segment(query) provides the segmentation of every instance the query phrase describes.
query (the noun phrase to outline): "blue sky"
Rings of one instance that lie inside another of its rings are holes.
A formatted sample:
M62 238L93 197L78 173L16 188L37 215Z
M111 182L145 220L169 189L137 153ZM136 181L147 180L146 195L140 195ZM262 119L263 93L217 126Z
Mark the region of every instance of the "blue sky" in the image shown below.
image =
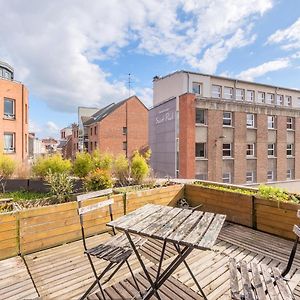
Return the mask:
M70 2L66 0L40 1L36 0L20 1L14 0L8 1L0 0L2 26L0 30L0 59L8 62L15 67L15 78L25 83L30 91L30 117L31 129L41 137L58 135L59 129L77 121L76 109L79 105L101 107L111 102L116 102L128 96L128 73L132 73L132 89L146 105L151 106L152 96L152 78L156 75L163 75L181 69L228 76L300 89L300 0L172 0L168 1L148 0L126 0L94 1L74 0Z

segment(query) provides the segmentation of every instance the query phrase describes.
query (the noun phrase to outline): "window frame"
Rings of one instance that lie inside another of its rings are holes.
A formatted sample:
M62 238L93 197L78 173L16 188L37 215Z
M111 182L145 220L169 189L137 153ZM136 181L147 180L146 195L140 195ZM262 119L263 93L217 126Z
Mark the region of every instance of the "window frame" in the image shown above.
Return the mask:
M225 158L230 158L234 157L232 155L232 144L230 143L223 143L222 146L222 157ZM227 149L224 148L224 145L229 145L229 148ZM226 152L229 151L229 155L224 155L224 152Z
M13 132L4 132L3 135L3 153L8 154L12 153L16 153L16 134ZM5 145L6 144L5 141L5 136L6 136L8 135L12 136L12 147L6 148Z
M293 180L294 178L294 174L293 176L294 172L293 171L295 170L291 169L287 169L287 174L286 179L289 180Z
M255 143L250 143L252 144L247 144L246 153L246 157L255 157L256 152L255 149ZM249 148L249 146L252 146L252 148ZM248 154L248 151L250 151L250 154Z
M123 144L122 149L125 151L127 151L127 141L123 141Z
M274 171L272 170L268 170L267 173L267 182L271 182L274 181ZM271 175L270 177L269 179L269 175Z
M247 113L246 116L246 127L249 128L255 128L255 114L251 113ZM251 124L247 121L249 121L248 116L252 116Z
M223 98L222 97L222 86L218 85L214 85L213 83L212 87L212 91L211 92L212 98L219 99ZM214 91L214 88L218 88L219 90L218 92Z
M228 183L228 184L232 183L232 177L231 172L225 172L223 173L222 174L222 182L224 183Z
M266 93L266 104L275 104L275 94L273 93ZM268 97L269 96L271 97Z
M236 87L235 94L235 99L238 101L244 101L245 99L245 89L237 88ZM237 91L240 91L241 92L241 96L242 97L238 98L238 95Z
M258 93L258 102L261 103L266 103L266 93L261 91L258 91L257 95ZM262 96L264 97L259 97Z
M225 86L223 89L224 96L223 94L224 99L228 100L232 100L233 99L233 95L234 89L231 87ZM229 90L230 91L229 93L225 91Z
M4 97L4 101L3 114L4 119L11 120L15 120L16 118L16 103L15 99ZM5 110L5 102L7 101L12 102L12 107L13 111L12 115L11 113L6 113Z
M246 97L246 101L250 102L254 102L255 100L255 91L253 90L247 90ZM251 96L249 98L249 92Z
M268 129L276 129L276 117L273 115L268 115L267 117L267 121ZM271 127L269 126L272 125Z
M198 82L192 82L192 92L198 95L202 95L202 83ZM197 87L196 89L194 85L197 85Z
M276 97L276 101L277 105L283 106L284 104L284 95L282 94L277 94Z
M267 153L269 158L270 157L275 157L276 155L275 151L276 147L275 148L275 143L270 143L272 144L268 144ZM273 152L270 152L271 151Z
M195 124L200 125L207 125L206 118L206 110L201 108L197 108L196 106L195 113ZM197 112L199 112L199 111L203 112L203 123L199 122L197 122Z
M287 120L287 130L294 130L294 127L295 121L294 117L289 117L288 115Z
M123 127L122 131L123 135L127 135L127 127L125 127L127 126Z
M223 122L222 120L223 127L232 127L233 125L233 113L229 111L223 111L223 120L222 118ZM227 120L231 121L230 122L229 126L228 124L224 124L224 120L225 121ZM230 117L225 117L224 114L230 114Z
M255 182L254 179L254 171L246 171L246 183L254 183ZM251 178L251 180L248 180L248 178Z
M207 154L206 143L201 143L203 142L199 143L199 142L197 143L196 141L195 146L195 158L198 159L203 159L207 158ZM203 145L203 150L200 150L200 152L203 151L203 156L198 156L197 153L198 155L197 150L197 145Z
M285 95L287 96L285 96L286 102L286 106L292 106L292 96Z
M286 149L286 153L287 157L294 157L294 144L287 144Z

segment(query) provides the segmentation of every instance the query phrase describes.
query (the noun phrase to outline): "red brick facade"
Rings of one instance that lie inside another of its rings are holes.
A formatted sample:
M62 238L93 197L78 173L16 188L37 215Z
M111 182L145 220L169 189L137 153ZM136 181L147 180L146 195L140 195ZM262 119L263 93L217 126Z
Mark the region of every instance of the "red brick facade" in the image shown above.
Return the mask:
M92 150L98 149L102 152L108 152L117 155L122 153L130 157L136 149L137 150L142 149L148 145L148 110L140 100L135 96L133 96L112 112L110 113L100 121L87 126L88 138L88 150L91 154Z

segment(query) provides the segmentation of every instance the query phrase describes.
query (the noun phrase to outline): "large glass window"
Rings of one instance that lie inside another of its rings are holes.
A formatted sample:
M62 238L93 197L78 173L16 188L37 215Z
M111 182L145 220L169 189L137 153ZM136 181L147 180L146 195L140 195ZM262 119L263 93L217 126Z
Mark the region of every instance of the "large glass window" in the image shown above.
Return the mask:
M206 114L204 109L196 108L196 123L199 124L206 124Z
M231 183L232 179L231 178L231 173L229 172L224 172L222 177L223 183Z
M267 104L274 104L275 102L275 95L272 93L267 93L267 97L266 100Z
M258 102L263 103L265 103L265 92L258 92Z
M292 97L290 96L286 96L286 105L288 106L292 106Z
M277 105L284 105L284 96L282 95L277 95Z
M254 172L252 171L247 171L246 174L246 182L249 183L253 183L254 181Z
M288 169L287 172L287 180L291 180L294 179L294 170L292 169Z
M223 126L232 126L232 112L223 112Z
M271 157L275 156L275 144L268 144L268 156Z
M15 117L15 100L13 99L4 98L4 118L14 119Z
M287 144L287 148L286 153L287 151L287 156L294 156L294 145L292 144Z
M195 154L196 158L205 158L206 156L206 144L204 143L196 143L195 146Z
M247 157L254 157L255 155L255 144L247 144L247 148L246 153Z
M215 98L221 98L222 92L222 87L218 85L212 85L212 97Z
M294 118L292 117L287 117L287 129L292 130L294 129Z
M275 129L275 116L268 116L267 120L268 122L268 129Z
M15 134L13 133L4 133L4 152L6 153L10 153L15 152Z
M267 180L268 182L273 181L274 181L274 172L271 170L270 169L267 173Z
M255 100L255 92L252 90L247 90L247 99L245 100L252 102Z

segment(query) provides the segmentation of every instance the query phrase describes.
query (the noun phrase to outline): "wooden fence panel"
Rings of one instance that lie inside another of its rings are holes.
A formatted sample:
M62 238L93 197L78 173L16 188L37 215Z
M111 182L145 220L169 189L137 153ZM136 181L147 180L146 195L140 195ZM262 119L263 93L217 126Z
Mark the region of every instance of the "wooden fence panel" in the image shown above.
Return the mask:
M296 235L292 232L294 224L299 224L300 222L299 218L297 218L297 210L300 209L300 205L269 200L255 198L255 211L257 223L257 229L265 232L280 236L285 238L294 239Z
M252 196L242 194L223 191L204 187L195 185L191 185L187 184L189 185L185 185L185 196L188 201L192 206L196 206L202 204L201 210L217 213L227 214L227 220L232 222L251 227L253 226L253 220L252 216L253 206L253 201Z
M184 185L173 185L175 186L170 186L135 192L131 192L126 194L126 214L136 209L149 203L163 205L170 205L174 206L179 199L184 197Z
M4 213L0 215L0 259L3 259L17 255L19 252L18 229L18 214L16 213Z

